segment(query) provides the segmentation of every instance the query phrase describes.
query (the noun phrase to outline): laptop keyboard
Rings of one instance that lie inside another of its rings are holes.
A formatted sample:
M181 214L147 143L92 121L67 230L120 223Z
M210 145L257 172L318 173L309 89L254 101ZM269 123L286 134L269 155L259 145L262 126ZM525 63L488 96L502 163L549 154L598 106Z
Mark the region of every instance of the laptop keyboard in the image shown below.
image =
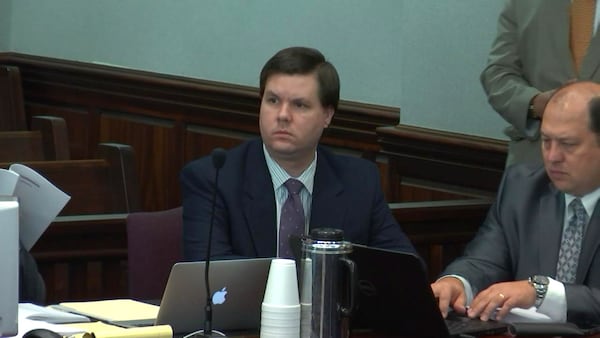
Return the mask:
M446 325L451 336L454 336L462 334L478 335L487 335L500 334L508 332L508 328L506 324L495 321L484 321L477 319L472 319L468 317L451 311L448 315L445 321Z

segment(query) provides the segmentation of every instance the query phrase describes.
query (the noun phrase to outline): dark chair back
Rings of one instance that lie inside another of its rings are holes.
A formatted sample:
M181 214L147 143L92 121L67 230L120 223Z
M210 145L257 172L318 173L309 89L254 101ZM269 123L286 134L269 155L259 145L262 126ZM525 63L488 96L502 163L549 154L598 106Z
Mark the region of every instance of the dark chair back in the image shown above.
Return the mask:
M160 211L130 213L127 218L128 265L129 293L129 298L140 300L159 300L162 296L171 268L173 264L182 260L182 206L172 209Z

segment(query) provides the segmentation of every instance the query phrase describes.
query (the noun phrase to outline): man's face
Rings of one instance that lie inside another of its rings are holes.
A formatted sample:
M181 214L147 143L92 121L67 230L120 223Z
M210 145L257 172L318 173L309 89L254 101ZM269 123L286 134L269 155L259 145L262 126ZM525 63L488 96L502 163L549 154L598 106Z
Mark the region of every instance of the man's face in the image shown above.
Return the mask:
M589 121L588 104L590 97L570 91L564 101L555 102L551 101L546 108L541 126L542 150L545 167L548 175L556 187L562 191L577 196L585 195L600 186L600 147L596 134L589 129Z
M303 75L274 74L267 79L260 109L260 130L263 141L272 157L276 160L292 162L305 162L311 160L324 128L330 124L334 111L332 107L323 107L318 96L319 87L315 73Z

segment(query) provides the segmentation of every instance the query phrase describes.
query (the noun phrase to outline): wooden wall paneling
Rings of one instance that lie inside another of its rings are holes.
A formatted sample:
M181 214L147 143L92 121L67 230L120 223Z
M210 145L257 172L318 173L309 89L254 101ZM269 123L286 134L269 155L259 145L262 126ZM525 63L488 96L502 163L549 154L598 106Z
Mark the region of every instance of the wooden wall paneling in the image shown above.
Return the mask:
M108 215L60 216L53 222L34 246L31 251L37 262L40 272L45 280L47 292L47 303L53 303L69 300L85 300L127 297L126 261L127 257L126 214L111 214Z
M43 139L44 156L46 160L66 160L71 159L68 137L68 131L65 119L55 116L32 116L30 120L31 122L31 130L41 132Z
M185 129L184 162L184 164L188 162L210 154L212 150L218 147L228 149L236 146L251 138L259 137L255 134L207 127L193 124L189 124Z
M26 102L26 110L29 116L38 116L38 115L59 117L65 120L67 127L67 133L69 144L70 159L88 159L93 157L99 139L92 134L93 122L92 113L83 107L61 106L44 103Z
M470 196L464 194L460 194L455 192L439 189L436 187L426 187L415 184L411 184L410 182L404 182L400 187L399 191L396 192L396 196L399 196L398 200L405 202L419 202L428 201L451 200L464 199Z
M134 114L111 112L102 112L100 116L100 142L115 142L130 145L134 149L136 173L140 183L142 203L139 209L148 210L160 210L165 206L177 205L180 203L178 181L178 173L183 164L183 150L181 138L181 126L173 120L157 118Z
M35 161L46 160L44 149L43 137L40 131L0 131L0 161L5 162Z
M381 154L389 158L389 174L390 188L389 195L392 201L401 201L398 195L403 181L407 178L414 178L419 180L423 183L428 182L431 187L441 184L459 193L463 191L471 193L478 193L482 196L494 196L502 176L507 152L507 145L505 141L403 125L380 127L376 129L381 147Z
M461 254L465 246L474 236L492 204L492 200L486 199L467 199L463 200L430 201L420 202L391 203L390 207L396 219L409 237L419 253L424 259L428 266L428 275L432 281L437 278L445 266Z
M28 130L27 119L24 108L24 100L22 90L22 81L19 68L11 65L0 65L0 131L7 131Z
M375 161L380 148L377 139L376 128L380 126L395 125L399 121L400 113L398 108L352 102L351 104L341 101L337 111L332 120L332 124L324 131L322 140L323 144L333 146L338 148L351 149L361 154L362 157Z

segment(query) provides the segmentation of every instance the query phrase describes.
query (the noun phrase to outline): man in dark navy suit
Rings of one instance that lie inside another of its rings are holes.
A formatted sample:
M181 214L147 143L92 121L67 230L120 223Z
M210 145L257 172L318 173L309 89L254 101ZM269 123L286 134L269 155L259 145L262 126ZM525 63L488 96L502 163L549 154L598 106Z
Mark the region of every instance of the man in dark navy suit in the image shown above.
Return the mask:
M344 231L345 240L376 247L414 252L414 248L393 217L384 199L377 167L372 163L363 159L334 154L319 145L322 132L331 122L339 100L339 78L336 70L318 50L301 47L290 47L280 51L267 61L260 74L260 128L261 138L248 141L228 151L226 161L220 172L212 241L212 256L222 258L245 257L286 257L282 249L288 241L284 234L283 221L298 217L288 217L285 206L289 197L295 194L296 211L301 210L300 234L308 234L311 228L322 227L338 228ZM210 224L215 173L210 156L186 164L180 175L183 197L183 235L185 260L204 260L206 256L208 228ZM298 182L301 191L289 194L286 181Z

